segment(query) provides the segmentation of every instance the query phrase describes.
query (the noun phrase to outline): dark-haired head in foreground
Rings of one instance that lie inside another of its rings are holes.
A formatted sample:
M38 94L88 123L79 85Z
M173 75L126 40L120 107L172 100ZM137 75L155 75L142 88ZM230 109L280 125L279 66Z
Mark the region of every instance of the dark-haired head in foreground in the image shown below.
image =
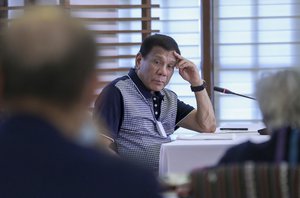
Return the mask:
M113 198L126 197L130 198L151 197L160 197L158 193L157 184L152 174L98 151L78 145L75 141L79 134L94 92L96 81L95 67L96 63L96 45L90 33L79 23L65 14L62 9L45 7L43 8L31 8L21 17L11 22L7 28L1 30L0 47L0 66L2 77L1 87L3 99L3 105L7 114L5 121L0 126L0 197L109 197Z

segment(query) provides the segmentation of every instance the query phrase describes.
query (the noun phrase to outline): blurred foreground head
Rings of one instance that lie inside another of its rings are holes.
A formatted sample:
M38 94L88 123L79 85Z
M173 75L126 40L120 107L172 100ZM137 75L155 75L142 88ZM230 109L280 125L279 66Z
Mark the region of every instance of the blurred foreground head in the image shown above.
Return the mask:
M257 83L257 88L256 95L260 108L262 112L264 121L268 128L273 129L277 129L283 127L289 127L300 128L300 86L300 71L296 69L290 69L288 70L280 71L276 73L262 79Z
M67 109L81 101L88 99L93 90L86 91L87 84L93 78L95 78L94 69L96 62L96 45L90 33L77 21L68 16L64 11L58 8L48 7L35 7L25 11L24 15L17 19L12 21L6 29L1 30L0 41L0 67L3 77L3 95L4 103L10 104L24 99L35 99L62 108Z

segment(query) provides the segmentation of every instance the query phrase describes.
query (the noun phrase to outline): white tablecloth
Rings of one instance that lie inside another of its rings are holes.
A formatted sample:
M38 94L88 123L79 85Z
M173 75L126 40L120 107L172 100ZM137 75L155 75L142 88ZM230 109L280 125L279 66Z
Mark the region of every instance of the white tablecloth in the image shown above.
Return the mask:
M199 168L208 166L215 165L225 152L228 148L232 146L248 140L254 142L262 142L268 140L270 136L263 136L255 134L234 135L232 139L216 140L212 138L209 140L176 140L172 142L161 145L160 155L159 172L160 176L171 174L185 174L196 168ZM219 134L215 134L216 136Z

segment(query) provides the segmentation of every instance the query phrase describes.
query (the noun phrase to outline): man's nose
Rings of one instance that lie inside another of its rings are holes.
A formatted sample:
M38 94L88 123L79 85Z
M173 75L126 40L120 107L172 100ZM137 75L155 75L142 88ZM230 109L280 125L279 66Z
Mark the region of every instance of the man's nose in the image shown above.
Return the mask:
M161 75L166 76L168 71L167 70L167 66L165 63L161 68L160 66L159 73Z

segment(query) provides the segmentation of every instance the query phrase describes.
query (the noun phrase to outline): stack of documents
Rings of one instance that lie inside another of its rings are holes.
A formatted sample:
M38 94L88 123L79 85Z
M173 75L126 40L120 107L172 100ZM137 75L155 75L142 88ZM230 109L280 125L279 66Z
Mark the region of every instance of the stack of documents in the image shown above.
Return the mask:
M258 129L259 130L266 127L261 123L262 124L236 124L226 123L219 127L218 127L215 133L258 133Z
M181 134L183 135L178 135L176 139L179 140L232 140L236 138L236 135L233 133L224 134L208 133L201 133L193 135L189 135Z
M171 136L172 141L177 140L233 140L240 137L256 136L259 135L258 130L266 127L262 124L240 124L226 123L218 127L214 133L200 133L193 131L185 129L180 129Z

